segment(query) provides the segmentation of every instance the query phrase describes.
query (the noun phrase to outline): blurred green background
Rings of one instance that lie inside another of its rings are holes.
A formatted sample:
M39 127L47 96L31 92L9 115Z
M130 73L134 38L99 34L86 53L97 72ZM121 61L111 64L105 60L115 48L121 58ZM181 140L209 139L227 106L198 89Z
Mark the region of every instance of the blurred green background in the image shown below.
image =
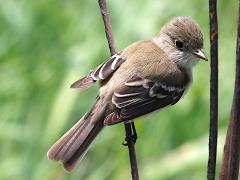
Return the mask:
M84 114L92 105L97 94L98 84L88 91L82 92L69 88L70 84L88 72L110 56L105 36L102 20L97 1L68 0L41 0L37 1L23 0L0 0L0 144L0 179L5 180L17 179L22 180L63 180L67 179L74 180L80 179L89 180L116 180L131 179L128 153L127 148L121 145L125 135L123 125L118 125L106 128L97 139L81 164L71 173L66 173L60 164L48 161L46 154L50 146ZM202 62L194 69L194 82L192 87L184 98L176 105L172 107L138 119L136 125L139 137L136 146L140 177L145 180L181 180L190 179L199 180L206 179L208 151L209 105L209 77L210 73L209 62ZM159 31L163 24L175 16L185 15L193 17L199 24L204 32L206 52L209 56L209 32L208 1L198 0L165 1L153 0L118 1L108 0L112 26L117 48L120 50L135 41L143 39L148 39ZM237 11L237 0L219 1L219 53L219 75L219 131L218 172L230 109L233 91L234 77Z

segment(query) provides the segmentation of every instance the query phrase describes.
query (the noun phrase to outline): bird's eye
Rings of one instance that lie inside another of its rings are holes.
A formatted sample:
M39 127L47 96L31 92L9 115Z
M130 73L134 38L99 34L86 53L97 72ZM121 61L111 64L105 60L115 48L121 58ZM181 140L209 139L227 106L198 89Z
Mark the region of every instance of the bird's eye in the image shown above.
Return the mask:
M183 43L183 42L176 40L175 42L177 49L182 50L183 46L184 46Z

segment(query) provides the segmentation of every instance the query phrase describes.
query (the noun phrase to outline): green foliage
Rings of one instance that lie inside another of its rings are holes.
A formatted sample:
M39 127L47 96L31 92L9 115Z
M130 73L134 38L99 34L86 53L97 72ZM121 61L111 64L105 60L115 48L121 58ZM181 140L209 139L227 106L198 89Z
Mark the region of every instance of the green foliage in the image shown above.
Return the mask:
M48 148L89 109L97 94L97 86L84 93L69 89L70 84L109 57L109 51L105 37L103 24L97 1L84 1L76 0L68 1L46 0L36 1L24 0L20 1L12 0L2 1L0 3L0 103L0 158L0 179L7 180L15 179L24 180L80 179L95 180L111 179L115 180L130 179L130 172L127 148L120 145L124 137L124 129L122 125L106 128L97 139L85 158L75 171L69 174L64 171L60 164L48 161L46 155ZM141 117L136 123L139 138L136 146L140 177L149 180L159 179L164 180L205 179L207 170L209 111L209 63L202 62L195 68L193 86L186 95L177 105L145 117ZM204 31L206 51L209 55L209 49L208 2L203 0L161 1L154 0L146 1L142 0L132 1L123 0L119 1L108 1L113 31L117 47L120 50L135 41L142 39L148 39L159 31L162 25L172 17L182 15L192 16L200 25ZM218 160L218 164L220 163L225 133L229 115L233 90L235 57L236 17L237 7L236 0L219 1L220 60L219 58L220 81L219 88L219 108L220 134Z

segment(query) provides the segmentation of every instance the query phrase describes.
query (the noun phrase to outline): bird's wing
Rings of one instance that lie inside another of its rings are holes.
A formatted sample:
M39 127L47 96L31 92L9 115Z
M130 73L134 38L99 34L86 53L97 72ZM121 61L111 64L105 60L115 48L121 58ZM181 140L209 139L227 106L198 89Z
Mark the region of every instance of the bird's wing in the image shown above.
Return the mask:
M134 76L130 81L126 82L124 87L117 89L114 93L112 100L113 104L115 105L117 110L112 113L104 120L104 124L109 125L115 124L124 121L128 121L156 110L162 108L166 106L175 104L182 96L184 92L184 87L169 86L143 78L139 76Z
M114 55L109 59L105 62L99 65L96 69L92 71L86 76L79 80L75 82L71 85L71 88L78 88L83 90L88 88L94 83L99 80L103 80L109 77L125 60L124 56L123 56L122 52L121 52Z

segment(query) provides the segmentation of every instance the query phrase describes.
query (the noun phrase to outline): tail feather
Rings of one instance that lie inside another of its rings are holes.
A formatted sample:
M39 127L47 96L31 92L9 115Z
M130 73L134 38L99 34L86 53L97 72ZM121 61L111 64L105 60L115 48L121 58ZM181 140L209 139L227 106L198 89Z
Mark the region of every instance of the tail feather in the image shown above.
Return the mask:
M76 149L73 144L82 139L76 139L79 137L79 133L86 125L87 121L84 121L82 117L66 134L65 134L54 144L48 152L48 156L49 160L54 160L63 162L66 161L68 156L72 153L73 149Z
M89 146L95 138L103 128L104 127L102 122L97 122L89 134L86 138L82 143L81 145L77 150L71 157L68 161L64 162L64 167L67 171L71 171L79 161L81 161L84 156L86 153L89 147Z
M102 113L98 114L98 118L96 122L92 122L92 117L93 117L91 112L95 112L96 114L96 110L94 107L99 107L95 105L89 113L88 113L82 118L67 132L50 148L47 154L49 160L53 160L62 162L64 164L64 168L68 171L71 171L75 166L77 162L81 161L88 149L91 143L104 127L103 120L104 118L103 111L97 111Z

